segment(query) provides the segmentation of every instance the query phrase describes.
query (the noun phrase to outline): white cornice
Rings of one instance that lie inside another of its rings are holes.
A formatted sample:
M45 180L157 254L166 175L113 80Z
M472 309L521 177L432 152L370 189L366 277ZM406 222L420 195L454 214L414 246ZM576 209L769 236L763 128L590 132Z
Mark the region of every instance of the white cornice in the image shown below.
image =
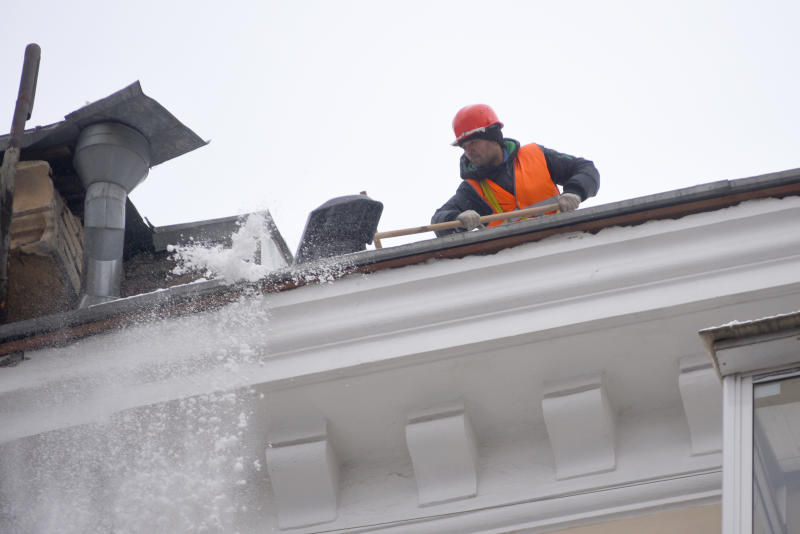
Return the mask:
M308 287L268 296L271 313L269 354L273 358L291 357L298 362L313 354L331 363L330 369L389 360L402 356L446 349L456 345L468 345L599 321L625 321L627 317L717 299L745 298L750 291L800 291L800 234L795 228L800 212L800 199L794 197L782 200L755 201L724 210L690 216L674 221L656 221L632 228L607 228L596 235L578 234L560 236L487 256L441 261L363 276L352 276L329 285ZM371 350L379 343L382 351Z
M512 532L546 532L578 526L582 524L613 520L670 509L719 503L721 499L721 472L715 469L660 479L638 481L614 487L596 488L570 494L551 495L545 498L519 501L454 513L439 514L427 513L407 520L376 523L350 527L327 529L323 526L308 530L302 530L303 534L324 534L328 533L355 534L378 532L389 534L462 534L466 532L479 532L487 534L498 534Z

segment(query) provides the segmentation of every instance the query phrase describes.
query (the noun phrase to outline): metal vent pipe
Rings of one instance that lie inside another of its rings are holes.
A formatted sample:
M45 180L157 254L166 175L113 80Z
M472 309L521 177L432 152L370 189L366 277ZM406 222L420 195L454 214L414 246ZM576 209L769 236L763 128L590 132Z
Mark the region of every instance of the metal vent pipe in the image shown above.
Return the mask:
M122 263L125 225L125 209L127 196L148 174L150 163L150 151L148 141L141 133L123 124L108 122L91 125L83 129L77 142L73 164L86 190L84 209L84 261L82 297L79 304L81 308L119 298L123 269Z

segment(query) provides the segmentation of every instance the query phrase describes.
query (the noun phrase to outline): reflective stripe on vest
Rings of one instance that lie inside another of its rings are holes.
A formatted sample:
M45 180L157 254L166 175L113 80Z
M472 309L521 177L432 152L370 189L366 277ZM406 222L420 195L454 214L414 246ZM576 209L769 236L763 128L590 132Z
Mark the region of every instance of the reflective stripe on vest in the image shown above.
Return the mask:
M540 147L534 143L520 147L515 158L515 196L490 180L481 180L467 179L479 195L492 209L494 213L501 213L526 208L559 195L559 190L552 180L549 173L544 155ZM487 187L492 194L494 198L488 199L482 188ZM497 226L505 221L494 221L488 226Z
M483 192L483 197L487 202L491 206L495 213L503 213L504 211L497 200L493 192L491 187L488 183L488 179L481 179L479 182L481 189L482 194Z

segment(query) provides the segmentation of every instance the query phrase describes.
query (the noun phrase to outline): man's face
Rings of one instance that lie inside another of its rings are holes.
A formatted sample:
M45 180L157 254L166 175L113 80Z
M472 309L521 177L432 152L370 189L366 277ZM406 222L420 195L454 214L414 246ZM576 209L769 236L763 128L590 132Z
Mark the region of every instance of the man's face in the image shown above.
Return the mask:
M485 139L471 139L462 143L461 145L467 158L474 166L478 167L490 165L498 165L502 163L503 159L503 151L499 144L496 142Z

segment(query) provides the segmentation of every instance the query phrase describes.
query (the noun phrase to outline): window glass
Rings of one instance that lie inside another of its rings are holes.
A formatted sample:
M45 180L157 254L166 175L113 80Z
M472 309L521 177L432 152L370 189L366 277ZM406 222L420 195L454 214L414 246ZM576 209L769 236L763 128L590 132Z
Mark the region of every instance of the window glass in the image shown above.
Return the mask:
M779 534L800 532L800 376L753 385L753 533L758 534Z

